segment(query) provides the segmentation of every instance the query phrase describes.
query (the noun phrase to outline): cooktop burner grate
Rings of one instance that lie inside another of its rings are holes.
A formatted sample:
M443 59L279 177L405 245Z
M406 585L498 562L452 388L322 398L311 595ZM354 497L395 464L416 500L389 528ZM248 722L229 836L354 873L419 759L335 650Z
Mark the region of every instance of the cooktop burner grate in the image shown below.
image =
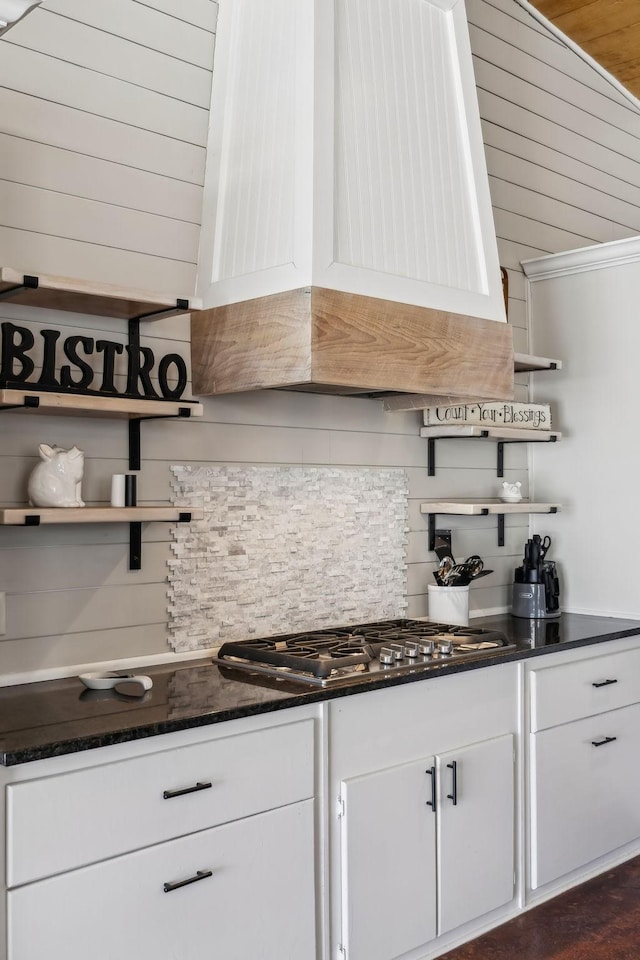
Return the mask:
M223 643L214 662L325 685L336 680L365 678L374 672L425 669L447 660L468 658L472 653L503 649L509 645L504 634L471 626L467 627L403 619L385 621L323 631L306 632L252 640ZM416 648L430 642L433 650L419 657Z

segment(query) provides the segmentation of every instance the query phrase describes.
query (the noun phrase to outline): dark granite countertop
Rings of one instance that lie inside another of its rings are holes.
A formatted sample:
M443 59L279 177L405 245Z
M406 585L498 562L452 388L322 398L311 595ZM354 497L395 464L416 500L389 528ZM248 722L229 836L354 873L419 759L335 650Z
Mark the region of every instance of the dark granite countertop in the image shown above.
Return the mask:
M432 680L451 674L640 634L640 621L563 613L557 620L528 621L506 615L472 620L474 625L502 630L516 648L490 658L442 664L422 672L399 675L376 674L372 681L345 681L329 688L318 688L252 674L213 664L210 659L183 661L173 664L141 668L139 672L151 676L155 685L140 699L130 699L111 691L87 691L78 678L49 681L0 688L0 764L7 766L53 757L321 701L363 693L381 687Z

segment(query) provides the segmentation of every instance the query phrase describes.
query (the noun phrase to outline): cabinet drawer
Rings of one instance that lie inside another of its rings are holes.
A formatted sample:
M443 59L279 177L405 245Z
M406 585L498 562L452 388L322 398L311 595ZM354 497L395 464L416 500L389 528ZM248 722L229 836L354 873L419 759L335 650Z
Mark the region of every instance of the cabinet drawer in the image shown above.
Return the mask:
M173 838L313 796L314 779L313 720L306 720L71 772L7 786L7 886L15 886Z
M309 800L176 840L10 891L7 898L8 960L65 956L65 960L113 960L117 957L142 959L219 957L223 960L276 959L315 960L315 937L313 801ZM165 893L165 883L180 885Z
M640 742L640 705L634 705L531 735L532 783L531 809L532 825L532 887L535 888L560 877L608 853L640 836L640 768L636 762Z
M531 671L531 729L535 731L632 704L640 701L640 648L617 653L590 657L580 661Z

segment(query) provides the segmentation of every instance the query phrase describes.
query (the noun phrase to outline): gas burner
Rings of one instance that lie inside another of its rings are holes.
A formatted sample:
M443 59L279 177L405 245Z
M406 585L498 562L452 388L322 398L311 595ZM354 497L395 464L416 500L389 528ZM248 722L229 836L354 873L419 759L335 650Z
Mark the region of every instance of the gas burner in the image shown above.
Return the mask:
M284 637L266 638L250 642L252 650L257 651L257 659L271 660L289 658L303 658L328 661L361 656L365 659L370 656L362 637L354 637L346 633L338 634L327 632L326 634L310 633Z
M325 686L338 682L372 679L377 674L422 672L451 662L483 657L513 648L503 633L497 631L404 619L399 619L317 631L292 634L246 641L224 643L214 659L216 663L296 681Z

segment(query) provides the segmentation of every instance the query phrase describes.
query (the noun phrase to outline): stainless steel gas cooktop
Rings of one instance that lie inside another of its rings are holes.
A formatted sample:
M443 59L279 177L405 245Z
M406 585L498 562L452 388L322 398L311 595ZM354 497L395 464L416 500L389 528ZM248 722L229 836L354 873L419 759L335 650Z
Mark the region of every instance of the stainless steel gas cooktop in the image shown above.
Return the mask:
M514 648L503 632L470 626L465 627L407 619L399 619L324 630L298 633L244 641L223 643L213 660L220 665L325 687L341 681L353 682L370 679L373 675L423 672L445 663L482 658Z

